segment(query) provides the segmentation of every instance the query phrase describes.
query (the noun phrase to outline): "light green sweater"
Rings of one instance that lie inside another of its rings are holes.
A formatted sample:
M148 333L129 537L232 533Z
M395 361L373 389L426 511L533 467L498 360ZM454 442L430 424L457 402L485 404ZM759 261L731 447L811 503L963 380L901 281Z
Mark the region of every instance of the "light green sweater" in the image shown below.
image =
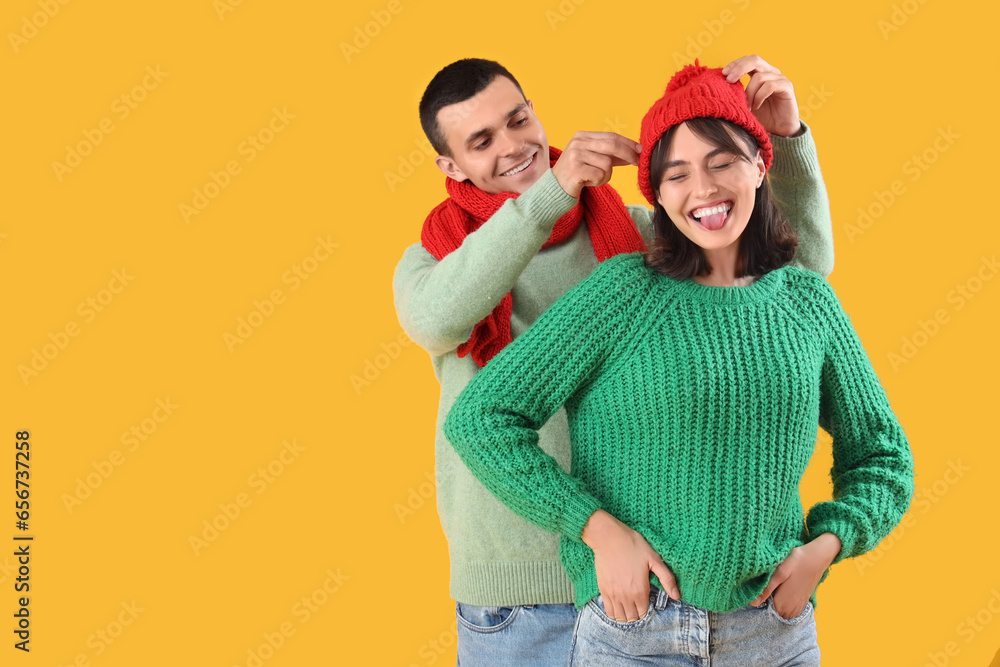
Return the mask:
M541 250L557 219L578 202L563 191L550 171L518 198L506 202L493 217L466 238L461 247L439 261L418 243L407 248L396 269L393 284L397 313L404 331L430 354L441 389L435 439L437 503L451 558L451 596L462 603L491 606L574 602L573 588L559 562L559 536L531 524L500 503L470 472L442 433L442 426L457 396L480 370L470 356L458 357L455 349L470 337L473 327L492 311L507 292L513 293L511 332L515 339L566 292L598 266L585 223L565 242ZM829 204L809 128L800 137L771 136L775 158L768 176L774 195L800 238L796 263L826 276L833 270L833 245ZM565 410L559 409L539 431L539 446L566 470L570 467L570 442ZM647 244L652 240L651 211L643 206L628 206L629 213Z

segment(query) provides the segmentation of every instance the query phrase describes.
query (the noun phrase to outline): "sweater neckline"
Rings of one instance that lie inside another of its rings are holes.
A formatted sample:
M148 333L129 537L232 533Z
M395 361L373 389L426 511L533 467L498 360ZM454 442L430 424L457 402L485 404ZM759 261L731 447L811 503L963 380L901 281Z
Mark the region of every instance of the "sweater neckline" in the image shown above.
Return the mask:
M661 276L669 282L674 292L679 297L701 302L720 305L735 305L755 303L762 303L768 301L776 294L783 275L787 272L787 265L768 272L747 286L710 286L702 285L690 279L677 280L666 276Z

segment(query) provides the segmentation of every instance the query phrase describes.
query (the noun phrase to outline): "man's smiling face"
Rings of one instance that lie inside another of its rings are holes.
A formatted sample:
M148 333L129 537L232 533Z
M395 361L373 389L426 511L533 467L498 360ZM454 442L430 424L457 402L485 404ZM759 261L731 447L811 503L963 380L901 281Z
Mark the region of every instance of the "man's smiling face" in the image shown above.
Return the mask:
M510 79L498 75L486 88L467 100L441 108L437 115L437 122L451 152L450 156L439 155L435 161L440 170L455 180L468 180L483 191L493 194L504 192L523 193L549 169L548 144L544 130L532 107Z

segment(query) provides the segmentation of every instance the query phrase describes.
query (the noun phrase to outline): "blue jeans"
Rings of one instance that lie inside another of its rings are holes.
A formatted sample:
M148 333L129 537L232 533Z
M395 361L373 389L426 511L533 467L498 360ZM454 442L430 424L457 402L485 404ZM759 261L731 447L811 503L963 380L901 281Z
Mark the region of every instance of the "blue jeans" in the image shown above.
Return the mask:
M578 614L573 604L546 604L509 607L487 607L457 603L458 666L463 667L566 667Z
M773 666L813 666L821 664L812 606L810 602L796 619L785 619L778 615L771 598L758 608L749 606L727 613L710 612L680 601L672 600L662 591L654 587L651 592L647 615L642 619L627 623L619 623L605 613L601 596L592 600L581 610L575 630L569 665L573 666L644 667L704 666L720 667Z

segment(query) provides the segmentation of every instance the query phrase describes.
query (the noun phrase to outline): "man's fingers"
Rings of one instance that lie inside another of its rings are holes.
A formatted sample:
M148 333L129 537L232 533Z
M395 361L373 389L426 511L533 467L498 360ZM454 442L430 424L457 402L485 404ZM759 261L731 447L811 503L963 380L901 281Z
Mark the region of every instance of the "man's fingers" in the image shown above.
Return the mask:
M790 88L791 84L788 79L779 74L771 74L767 75L754 76L751 80L746 89L747 100L751 110L755 110L759 108L767 98L776 93Z
M598 187L610 181L615 163L614 159L605 154L578 148L573 157L575 164L575 172L581 184L585 186Z
M613 167L629 164L637 165L641 146L634 141L614 132L578 132L566 147L553 169L557 179L565 191L575 197L579 196L579 189L585 186L596 187L606 184L611 178Z
M754 96L759 89L769 77L762 75L752 76L746 87L745 93L747 98L748 104L754 99Z
M577 148L571 152L567 151L562 154L553 168L553 172L560 184L566 192L575 197L579 196L580 188L587 186L597 186L602 185L610 180L612 167L612 161L608 157Z
M585 187L599 187L610 181L612 171L609 163L608 168L603 168L590 165L586 165L580 168L578 172L580 180L580 184Z
M641 145L620 135L616 135L611 139L596 139L586 144L586 149L590 152L609 157L623 165L625 164L638 165Z
M619 160L623 164L630 164L637 165L641 148L641 144L619 134L611 132L578 132L567 146L566 150L576 149L603 155Z
M602 172L609 172L614 165L614 158L602 152L591 150L589 148L578 148L574 156L574 158L582 169L590 168L598 170Z
M630 139L616 132L604 131L599 132L591 131L580 131L575 134L572 140L583 139L587 139L611 141L622 141L622 143L640 145L635 141Z
M780 74L780 70L770 64L758 55L751 55L739 58L731 62L724 67L722 73L726 76L728 83L734 83L744 76L755 72L762 73L776 73Z

